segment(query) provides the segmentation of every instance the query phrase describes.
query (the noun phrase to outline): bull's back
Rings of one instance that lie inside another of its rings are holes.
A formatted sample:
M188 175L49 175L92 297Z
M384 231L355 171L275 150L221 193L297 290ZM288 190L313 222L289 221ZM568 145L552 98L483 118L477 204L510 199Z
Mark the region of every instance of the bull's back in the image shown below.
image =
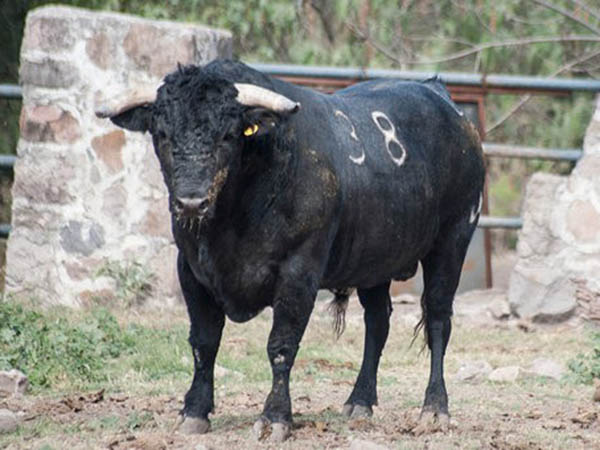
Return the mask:
M468 213L471 204L476 202L481 190L483 168L478 138L460 112L436 83L429 86L418 83L383 81L360 84L330 97L330 109L328 122L335 144L327 147L340 184L342 206L339 224L332 247L324 281L325 287L358 286L367 287L391 278L403 279L411 275L418 261L428 253L445 222L458 215Z

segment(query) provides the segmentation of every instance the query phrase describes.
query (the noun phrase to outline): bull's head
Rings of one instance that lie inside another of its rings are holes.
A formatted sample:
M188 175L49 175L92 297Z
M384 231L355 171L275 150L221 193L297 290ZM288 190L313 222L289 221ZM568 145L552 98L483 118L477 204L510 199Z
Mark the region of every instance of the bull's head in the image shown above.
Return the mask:
M117 125L130 130L151 133L154 145L169 192L170 208L176 219L191 222L197 219L201 221L212 214L218 196L229 176L241 163L242 150L249 140L270 133L286 115L296 112L299 108L299 104L277 93L253 84L236 83L212 71L197 67L192 66L182 68L166 77L158 88L139 89L98 108L96 112L98 117L109 118Z

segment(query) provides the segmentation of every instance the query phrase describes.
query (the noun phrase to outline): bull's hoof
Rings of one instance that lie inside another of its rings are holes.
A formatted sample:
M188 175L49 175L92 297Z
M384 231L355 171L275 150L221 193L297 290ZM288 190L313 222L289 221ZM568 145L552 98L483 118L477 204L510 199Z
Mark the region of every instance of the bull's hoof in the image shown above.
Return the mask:
M253 433L255 437L258 441L263 440L269 436L270 430L269 423L265 418L260 418L253 424Z
M286 440L291 434L290 426L288 424L280 423L272 423L272 432L270 438L271 441L275 443L280 443Z
M418 425L413 429L413 433L417 436L438 432L447 432L450 428L450 418L447 413L425 410L421 412Z
M257 441L268 440L273 443L283 443L291 434L291 428L288 424L276 422L272 423L267 419L260 417L255 423L253 427L253 433Z
M345 416L351 418L367 418L373 416L373 411L370 406L356 405L347 403L343 406L342 413Z
M178 428L178 432L185 434L203 434L207 433L210 429L210 421L199 417L184 417L182 422Z

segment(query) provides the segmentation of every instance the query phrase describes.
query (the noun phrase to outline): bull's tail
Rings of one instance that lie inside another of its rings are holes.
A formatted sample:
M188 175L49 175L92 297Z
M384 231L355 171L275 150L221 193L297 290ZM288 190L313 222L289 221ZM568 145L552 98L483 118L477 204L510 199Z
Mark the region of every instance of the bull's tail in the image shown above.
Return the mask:
M428 340L427 317L427 307L425 299L425 295L421 295L421 312L422 310L421 318L415 326L413 332L413 337L411 341L410 346L412 346L420 333L421 330L423 330L424 339L423 344L420 351L422 352L425 348L427 344Z
M328 308L333 320L333 328L337 340L342 335L345 329L345 315L349 300L349 298L354 289L352 288L346 288L342 289L334 289L330 291L336 296L331 301Z

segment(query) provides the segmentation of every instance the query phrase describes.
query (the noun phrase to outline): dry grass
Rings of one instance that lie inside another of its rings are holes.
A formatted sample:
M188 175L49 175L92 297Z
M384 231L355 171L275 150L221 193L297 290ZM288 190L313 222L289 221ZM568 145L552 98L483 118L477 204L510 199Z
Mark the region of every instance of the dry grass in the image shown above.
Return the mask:
M191 379L189 373L159 376L142 365L122 359L123 370L105 384L83 393L73 392L66 387L61 391L0 401L0 407L24 411L27 419L17 432L0 437L0 447L49 449L128 448L151 449L174 448L193 448L199 444L216 449L280 448L295 449L326 448L347 448L353 439L369 440L392 448L410 449L485 448L513 449L600 448L600 405L592 402L593 387L578 384L567 378L560 382L539 378L525 378L512 383L462 383L453 376L464 361L483 359L495 367L510 365L528 366L534 358L549 357L564 364L588 345L585 328L571 326L536 328L527 332L506 323L490 321L476 325L464 318L457 318L446 360L446 375L452 418L452 430L416 436L414 431L428 376L429 360L427 353L419 354L420 343L410 347L416 305L397 305L393 317L392 330L382 359L379 380L379 404L372 419L347 421L340 413L341 406L349 394L360 364L363 337L362 314L356 301L351 300L346 333L336 342L324 304L318 305L305 336L294 370L291 384L295 425L293 437L281 446L255 442L250 429L270 388L270 375L265 348L270 325L270 310L244 325L227 324L218 360L221 374L216 383L216 412L212 418L212 432L202 436L183 436L171 430L184 393ZM128 312L120 317L121 322L181 331L188 323L182 308L169 313ZM184 363L191 367L190 353L181 349L186 344L180 339L172 344ZM148 347L155 347L165 353L165 343ZM161 356L149 354L150 360Z

